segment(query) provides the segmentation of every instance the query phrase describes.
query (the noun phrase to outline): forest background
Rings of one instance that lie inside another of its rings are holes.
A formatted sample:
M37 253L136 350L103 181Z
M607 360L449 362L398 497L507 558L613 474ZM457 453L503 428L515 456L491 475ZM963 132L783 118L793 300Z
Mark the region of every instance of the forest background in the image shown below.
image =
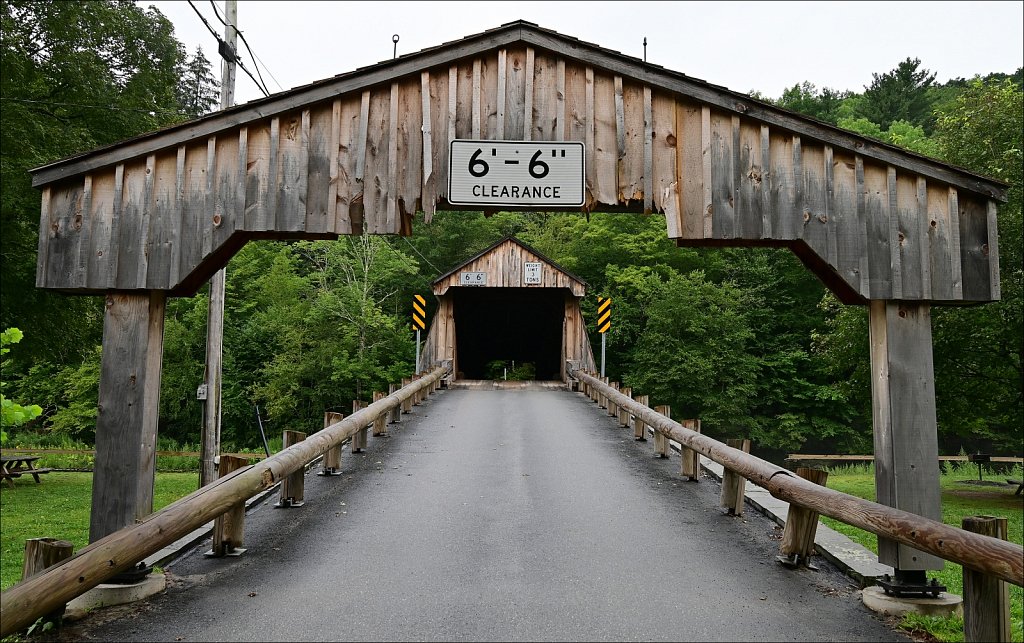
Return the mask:
M492 215L440 212L428 226L418 219L412 237L352 236L333 241L251 242L228 265L224 341L223 450L260 446L256 406L273 432L319 430L324 410L343 410L413 371L415 344L409 321L412 294L429 295L431 280L506 235L515 235L589 283L584 315L595 320L596 295L613 297L616 321L608 338L608 375L685 417L699 417L711 437L751 437L759 454L774 459L786 452L872 453L872 436L866 308L842 305L787 249L680 249L667 239L661 215L503 212ZM40 193L30 186L29 168L208 113L219 105L219 84L203 51L186 52L163 14L123 1L57 2L5 0L0 9L0 329L20 328L23 341L6 334L0 374L5 407L3 441L44 444L94 443L103 313L102 297L72 297L34 288ZM862 91L840 90L798 82L777 98L751 92L752 97L1009 183L1009 201L998 208L1002 301L978 307L934 307L932 320L940 453L981 452L1021 456L1024 421L1024 269L1022 265L1022 155L1024 136L1023 69L937 83L922 61L910 57L891 70L879 71ZM195 391L204 378L207 297L205 289L194 297L171 300L167 307L159 432L162 444L198 443L203 413ZM40 407L12 421L7 411L17 403Z

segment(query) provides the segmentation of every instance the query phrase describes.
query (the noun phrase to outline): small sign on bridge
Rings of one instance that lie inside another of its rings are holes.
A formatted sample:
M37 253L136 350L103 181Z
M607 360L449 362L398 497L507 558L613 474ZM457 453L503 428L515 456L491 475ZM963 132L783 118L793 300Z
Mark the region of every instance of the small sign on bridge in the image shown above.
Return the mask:
M585 197L585 161L584 144L580 142L453 140L450 147L448 202L455 205L488 206L536 206L557 208L583 206Z

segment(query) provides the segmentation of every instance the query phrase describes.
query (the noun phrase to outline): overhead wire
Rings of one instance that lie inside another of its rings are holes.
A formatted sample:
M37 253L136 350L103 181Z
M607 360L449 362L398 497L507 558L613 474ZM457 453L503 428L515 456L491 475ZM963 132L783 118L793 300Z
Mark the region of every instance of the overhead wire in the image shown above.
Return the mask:
M101 109L116 111L123 111L142 112L150 114L160 113L175 114L187 114L184 111L159 108L141 108L119 107L108 105L87 104L27 99L4 97L0 97L0 101L9 101L23 103L67 107L75 107Z
M221 15L219 10L214 0L209 0L212 6L216 17L224 26L231 26L235 31L242 41L247 50L252 61L257 74L263 84L263 89L268 88L259 69L261 64L268 72L268 74L282 91L283 88L267 67L255 54L249 44L243 32L238 29L236 25L229 25Z
M227 44L208 22L203 14L198 9L191 0L188 0L188 3L195 13L199 16L203 23L221 46L228 48ZM263 93L265 97L271 95L263 83L257 80L238 58L236 52L232 52L235 57L235 61L238 65L252 80Z

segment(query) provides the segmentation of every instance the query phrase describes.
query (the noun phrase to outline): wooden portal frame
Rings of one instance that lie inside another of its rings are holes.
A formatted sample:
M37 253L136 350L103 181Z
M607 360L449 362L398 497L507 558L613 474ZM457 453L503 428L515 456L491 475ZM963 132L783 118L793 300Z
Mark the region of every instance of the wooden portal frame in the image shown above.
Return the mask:
M251 238L330 238L350 234L411 234L415 214L421 210L428 223L436 208L452 209L446 201L448 143L454 139L581 141L586 145L587 201L581 211L663 212L667 236L681 245L790 247L844 303L870 305L878 491L915 489L913 496L898 491L887 500L928 516L935 512L933 471L915 463L935 461L934 383L928 310L931 305L982 303L999 299L997 202L1005 200L1006 184L775 107L735 92L519 20L476 35L245 104L36 169L32 184L42 189L37 286L70 293L107 295L91 540L112 532L149 510L152 486L151 448L159 390L163 306L166 296L191 296ZM917 562L883 548L882 561L901 567ZM906 340L921 356L911 360L900 348ZM108 392L123 385L133 394L116 398ZM899 446L916 442L923 445L919 453Z

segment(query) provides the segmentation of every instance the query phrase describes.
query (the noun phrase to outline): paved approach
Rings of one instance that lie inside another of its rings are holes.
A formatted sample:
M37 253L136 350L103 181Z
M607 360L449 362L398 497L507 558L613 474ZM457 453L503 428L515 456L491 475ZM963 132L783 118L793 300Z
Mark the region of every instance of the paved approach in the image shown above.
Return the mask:
M343 476L328 478L307 474L305 507L273 509L274 497L247 515L245 554L238 558L206 559L207 542L168 567L170 589L144 604L95 615L67 632L78 640L445 640L602 640L855 641L909 640L863 607L854 584L822 561L821 572L786 570L775 562L781 530L751 510L742 519L723 515L718 508L719 484L709 478L695 484L678 478L678 458L656 459L650 443L638 443L586 397L562 390L455 390L438 392L360 454L343 453Z

